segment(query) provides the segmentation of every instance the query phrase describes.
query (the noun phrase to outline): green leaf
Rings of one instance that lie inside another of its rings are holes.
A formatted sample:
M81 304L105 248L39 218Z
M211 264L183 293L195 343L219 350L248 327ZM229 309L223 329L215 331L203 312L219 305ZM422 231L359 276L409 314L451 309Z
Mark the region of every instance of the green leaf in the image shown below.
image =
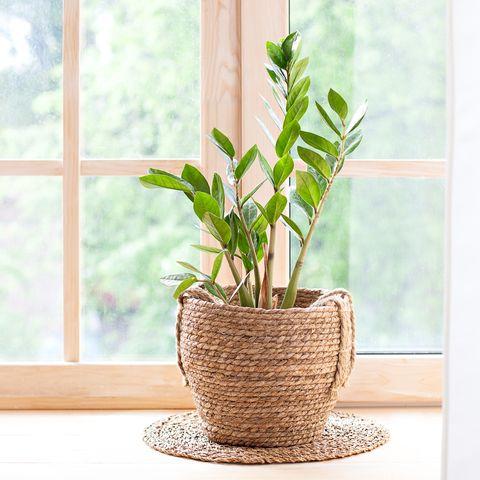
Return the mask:
M282 123L274 110L266 98L261 95L260 95L265 107L271 118L277 127L281 130L282 128Z
M287 112L294 103L299 99L300 99L307 93L310 86L310 77L307 76L301 79L292 89L289 93L287 101L286 108Z
M163 276L160 280L161 283L166 286L176 286L186 279L189 278L196 278L194 277L196 276L191 273L179 273L175 274L171 274Z
M271 65L267 64L265 64L265 67L269 76L273 82L277 83L277 84L281 82L281 78L272 67Z
M223 246L227 245L231 237L232 233L229 225L222 219L215 215L211 213L206 213L203 218L203 222L207 227L208 230L214 238L218 240Z
M235 169L235 179L240 180L252 165L257 156L258 150L257 145L255 145L249 149L238 163L237 167Z
M212 266L211 279L212 282L215 282L216 279L220 270L224 256L224 252L221 252L216 256Z
M195 191L204 192L208 194L210 193L210 188L208 182L201 172L195 167L189 164L185 164L181 175L182 179L192 185Z
M198 281L196 277L191 277L186 279L180 283L174 292L173 297L176 299L187 289L191 286Z
M293 52L293 45L295 41L298 34L297 32L292 32L284 39L281 45L282 50L287 62L292 58Z
M267 180L265 179L251 190L246 196L241 199L240 205L243 206L262 186Z
M344 121L348 113L348 106L346 102L340 94L331 88L328 93L328 101L330 106L337 114L340 118Z
M291 64L295 64L297 61L301 52L302 42L301 34L297 31L297 36L292 47L293 55L292 54Z
M287 66L287 61L283 52L281 48L276 44L270 41L267 41L266 44L267 55L271 60L274 64L283 69Z
M280 192L276 192L270 199L267 203L265 207L265 211L264 215L269 223L271 225L275 224L278 220L283 212L288 202L286 197L282 194Z
M265 175L272 185L274 185L274 181L272 168L271 167L267 160L261 152L259 151L258 153L260 165Z
M231 237L227 245L228 250L231 255L235 255L237 249L238 243L239 220L233 209L225 219L228 223L230 227L231 233Z
M207 291L214 296L223 300L226 300L226 297L222 298L223 297L217 290L213 284L213 283L208 282L204 282L203 286L204 286Z
M307 170L316 180L318 185L319 185L321 197L322 197L328 183L324 176L322 175L315 169L309 165L308 167L307 165Z
M214 197L209 194L202 192L197 192L195 195L193 207L196 214L200 220L203 220L204 215L208 212L220 217L220 209L218 204Z
M191 244L190 246L198 250L210 253L213 253L218 254L224 251L218 248L204 245L198 244Z
M193 193L193 187L187 182L180 178L169 175L161 174L149 174L139 178L141 184L148 188L163 188L176 190L186 192Z
M295 188L289 188L289 195L290 203L297 208L303 213L304 213L309 220L313 218L314 212L313 208L309 204L303 200L297 192Z
M225 183L223 183L224 191L226 195L232 204L235 204L236 202L236 196L234 191L231 186Z
M363 138L361 130L360 130L355 133L346 139L345 146L344 156L350 155L360 144Z
M187 269L200 274L203 276L204 274L198 268L187 262L181 261L177 261L178 264Z
M297 192L303 200L316 209L318 207L320 199L320 189L314 177L310 173L303 171L296 171L296 190Z
M308 108L309 100L308 96L305 96L298 101L293 104L288 111L286 116L285 116L283 124L284 126L294 121L298 123L304 115Z
M331 170L329 165L325 158L324 158L319 154L309 149L299 146L297 149L299 157L308 165L309 165L319 172L321 175L328 179L331 177Z
M295 84L301 77L305 71L308 65L309 61L307 57L300 60L294 64L291 70L289 80L289 88L291 89Z
M301 138L309 145L319 150L334 156L338 156L339 153L337 147L331 142L325 138L315 134L309 132L301 131L300 134Z
M238 165L238 163L235 159L231 159L228 163L227 165L226 172L227 179L231 186L235 184L235 170Z
M249 201L243 206L242 211L248 228L249 227L250 228L257 216L257 208L254 202L253 201Z
M284 97L281 97L277 90L273 85L272 88L272 93L275 99L277 104L284 115L286 114L286 102Z
M327 125L328 125L340 138L341 134L339 130L324 108L317 102L316 101L316 106L320 114L324 120Z
M289 177L294 167L294 162L290 154L286 154L277 161L275 165L273 170L274 186L278 189Z
M346 130L346 134L348 134L353 131L359 126L363 119L367 111L368 107L368 103L366 100L355 112L352 117L348 126Z
M269 224L263 213L260 213L257 217L252 226L252 230L260 234L264 232L265 232L268 227Z
M211 131L210 138L214 144L230 158L233 158L235 155L235 150L231 142L228 137L219 130L215 128Z
M258 123L259 124L270 143L275 147L275 140L273 136L266 125L265 124L259 117L255 117Z
M222 180L219 174L214 172L212 183L212 195L215 200L219 206L220 210L220 217L224 217L225 207L225 193Z
M292 122L283 129L278 138L275 147L276 152L279 159L289 152L291 148L295 143L300 133L300 125L296 122Z
M287 227L300 241L302 244L304 241L304 236L300 228L294 221L294 220L283 214L281 216L283 222Z

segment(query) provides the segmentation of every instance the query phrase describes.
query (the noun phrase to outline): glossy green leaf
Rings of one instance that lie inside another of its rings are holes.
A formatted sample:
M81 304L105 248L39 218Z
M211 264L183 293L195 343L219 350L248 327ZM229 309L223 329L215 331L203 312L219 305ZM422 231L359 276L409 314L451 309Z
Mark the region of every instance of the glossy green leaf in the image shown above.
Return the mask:
M309 204L303 200L297 192L295 188L289 188L289 197L290 203L298 209L303 213L304 213L309 220L313 218L314 212L313 208Z
M274 186L278 189L289 177L294 167L294 162L291 156L288 153L282 157L278 160L274 166L273 172Z
M285 127L280 134L275 145L275 149L278 157L280 158L287 154L295 143L300 133L300 125L296 122L292 122Z
M329 104L333 111L335 111L339 117L343 120L345 120L348 113L348 106L346 102L340 94L331 88L328 93L328 100Z
M264 215L260 213L255 220L252 226L252 230L260 234L264 232L265 232L268 227L269 224L267 220Z
M232 204L235 204L236 202L236 197L235 192L231 186L224 182L223 181L224 191L225 193L228 198Z
M191 286L198 281L196 277L189 277L180 283L174 292L173 297L176 299L187 289Z
M210 193L210 188L208 182L202 173L194 166L189 164L185 164L181 175L182 179L192 185L195 191L200 192Z
M259 124L270 143L275 147L276 142L273 136L266 125L265 124L259 117L255 117L258 123Z
M281 79L281 78L277 73L272 67L271 65L267 64L265 64L265 67L268 74L271 79L274 83L280 83Z
M291 89L295 85L297 81L299 81L308 66L309 60L307 57L300 60L294 64L291 70L289 80L289 88Z
M254 194L258 191L267 180L268 179L265 179L251 190L248 194L243 197L240 203L241 206L243 206L246 202L252 198Z
M258 150L257 145L255 145L249 149L238 163L235 169L235 177L238 181L244 176L255 160L257 156Z
M215 257L212 268L211 277L211 282L215 282L216 279L220 270L224 256L224 252L221 252Z
M295 41L298 34L297 32L292 32L284 39L281 45L281 48L283 52L285 59L286 57L287 62L290 61L293 55L293 46Z
M367 112L368 107L368 103L366 100L355 112L352 117L346 130L347 135L348 134L354 131L360 124L365 116Z
M338 156L339 153L336 146L331 142L325 138L321 136L309 132L301 131L300 136L304 142L313 147L319 150L334 156Z
M212 183L212 196L216 201L219 206L220 210L220 217L224 217L225 207L225 193L222 180L219 174L214 172Z
M274 185L273 171L268 161L260 151L259 150L258 154L260 165L265 175L272 185Z
M320 189L314 177L310 173L303 171L296 171L296 190L297 192L303 200L316 209L318 206L321 196Z
M196 214L200 220L203 220L204 215L208 212L212 213L217 216L220 216L220 209L218 204L214 197L209 194L202 192L197 192L195 195L193 207Z
M345 148L344 155L347 156L354 152L360 144L363 138L361 130L359 130L356 132L348 137L345 143Z
M270 199L265 206L265 216L268 222L272 225L276 223L280 217L284 210L288 202L286 197L280 192L276 192Z
M310 77L307 76L298 81L289 93L286 106L287 113L289 109L296 101L301 99L307 93L310 86Z
M197 244L191 244L190 246L198 250L209 253L219 254L223 250L218 248L205 245Z
M272 93L275 99L277 104L284 115L286 114L286 102L285 97L283 97L279 94L277 89L272 86Z
M228 137L215 127L211 132L210 138L214 144L230 158L233 158L235 155L235 150L231 142Z
M308 96L305 96L298 101L293 104L288 111L286 116L285 116L283 124L284 126L294 121L299 122L306 112L308 108L309 100Z
M239 224L239 220L233 209L225 219L228 223L230 227L231 233L231 237L227 245L228 250L231 255L235 255L236 249L237 251L238 242Z
M171 274L163 276L160 280L161 283L166 286L176 286L186 279L191 277L196 278L194 277L196 276L191 273L179 273L175 274Z
M163 188L186 192L193 193L193 188L190 184L179 177L175 177L170 175L160 174L149 174L139 178L141 184L148 188Z
M196 267L188 262L180 261L175 262L177 263L181 266L196 273L198 273L203 276L205 275Z
M248 228L249 227L250 228L257 216L257 208L254 202L253 201L249 201L243 206L242 211Z
M220 242L223 246L227 245L231 237L232 233L228 224L222 219L215 215L211 213L206 213L203 218L203 222L206 226L211 235Z
M316 105L317 109L325 122L340 138L341 134L339 130L324 108L317 102L316 101Z
M328 182L323 175L320 174L317 170L310 166L307 166L307 171L315 178L320 189L320 193L321 197L322 197L325 190Z
M321 175L328 179L331 177L331 170L329 165L325 158L316 152L306 148L299 146L297 149L300 158L308 165L309 165L319 172Z
M283 69L287 66L287 61L284 54L282 49L276 44L270 41L267 41L266 44L267 55L274 64Z
M304 236L300 228L295 222L294 220L283 214L281 216L283 222L287 227L301 242L302 244L304 241Z
M260 96L266 109L274 123L281 131L282 127L282 123L271 105L266 98L261 95Z

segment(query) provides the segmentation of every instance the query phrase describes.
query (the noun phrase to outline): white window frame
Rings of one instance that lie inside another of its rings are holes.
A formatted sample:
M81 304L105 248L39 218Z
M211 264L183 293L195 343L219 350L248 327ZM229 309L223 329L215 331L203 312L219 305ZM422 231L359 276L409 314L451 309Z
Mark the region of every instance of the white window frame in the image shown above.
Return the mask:
M159 167L179 174L185 163L194 164L210 177L214 171L223 172L224 164L205 137L214 125L222 128L243 151L256 142L268 156L273 149L265 140L254 118L264 113L259 94L270 96L263 67L265 61L264 48L266 39L279 38L288 33L288 0L201 0L201 159L170 160L166 159L147 160L143 159L117 160L81 159L79 153L80 0L64 0L63 67L63 160L0 160L0 176L59 176L63 177L64 293L64 363L0 364L0 408L189 408L193 405L189 390L182 386L181 377L175 365L150 363L84 363L80 357L80 183L81 176L139 176L150 167ZM380 355L360 355L348 386L340 393L340 402L345 405L439 405L442 397L442 355ZM349 160L342 172L344 177L443 177L445 173L445 160ZM274 275L277 285L286 284L289 270L289 244L287 232L282 230L277 241L279 262ZM260 172L256 166L244 180L243 188L248 191L253 187ZM208 269L209 256L202 256L202 266Z

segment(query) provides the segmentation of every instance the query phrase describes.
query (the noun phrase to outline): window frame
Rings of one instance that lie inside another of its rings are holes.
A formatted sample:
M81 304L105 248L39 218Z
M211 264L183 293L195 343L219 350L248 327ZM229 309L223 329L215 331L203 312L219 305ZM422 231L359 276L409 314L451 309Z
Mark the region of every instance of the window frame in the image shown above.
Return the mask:
M253 119L263 113L264 108L258 94L270 95L263 68L265 40L288 34L289 0L265 0L261 2L234 0L201 0L201 158L177 160L167 159L137 159L123 160L81 159L79 152L80 0L64 0L63 59L63 160L0 160L0 175L15 176L59 176L63 177L64 319L64 363L48 363L0 364L0 408L191 408L193 404L189 390L183 387L180 374L174 364L148 363L84 363L80 357L80 293L81 283L80 260L80 181L82 176L139 176L150 167L159 167L179 174L185 163L193 164L208 176L224 170L224 163L206 137L213 126L219 125L243 151L255 142L267 155L273 151ZM360 355L348 386L340 392L340 402L345 405L379 405L392 404L439 405L442 397L442 355ZM373 160L349 160L340 174L345 177L445 177L446 160ZM287 283L289 268L289 242L287 230L282 228L277 238L279 260L274 279L278 285ZM244 179L242 187L246 192L252 189L261 170L255 165ZM201 255L202 268L208 269L211 256ZM259 199L265 201L266 190L259 190ZM208 243L213 241L205 235L202 241ZM229 281L224 272L222 281Z

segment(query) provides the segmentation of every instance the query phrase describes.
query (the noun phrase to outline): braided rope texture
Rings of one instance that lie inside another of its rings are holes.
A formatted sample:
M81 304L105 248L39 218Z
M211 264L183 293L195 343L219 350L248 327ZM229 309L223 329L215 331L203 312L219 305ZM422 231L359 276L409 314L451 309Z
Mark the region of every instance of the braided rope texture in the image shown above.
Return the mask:
M171 416L166 419L156 422L145 429L143 440L150 447L165 454L204 461L220 463L261 464L304 462L319 461L345 457L373 450L387 442L389 438L389 433L384 427L370 420L352 414L338 413L333 413L329 416L321 438L314 442L308 444L289 447L246 447L225 445L211 442L206 435L197 412L190 412Z
M177 318L177 360L187 385L191 386L194 402L209 441L231 445L257 447L283 447L313 443L320 438L329 415L335 406L338 389L344 385L353 367L355 355L355 320L350 293L344 290L299 290L294 308L269 310L241 307L236 304L225 305L202 288L192 287L180 296ZM278 288L273 290L281 302L285 289Z

